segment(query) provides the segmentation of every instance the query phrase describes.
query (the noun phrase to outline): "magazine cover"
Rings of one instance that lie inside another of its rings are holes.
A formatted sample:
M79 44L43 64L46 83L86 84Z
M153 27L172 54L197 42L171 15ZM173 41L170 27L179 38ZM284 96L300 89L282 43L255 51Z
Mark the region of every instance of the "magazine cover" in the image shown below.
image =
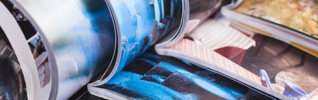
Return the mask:
M239 25L231 24L230 20L226 19L220 14L219 14L214 17L207 19L192 30L190 30L186 37L177 44L166 50L161 50L160 54L168 55L180 58L187 58L191 57L194 59L201 59L197 60L199 64L207 62L209 64L215 65L219 68L224 69L234 74L233 77L238 76L238 79L244 78L241 81L248 83L254 87L266 87L268 92L274 94L280 93L280 94L290 98L307 98L309 94L314 93L317 88L317 78L316 67L318 63L315 62L318 60L317 56L308 53L283 41L270 37L255 33L256 32L247 31ZM192 26L190 22L188 26Z

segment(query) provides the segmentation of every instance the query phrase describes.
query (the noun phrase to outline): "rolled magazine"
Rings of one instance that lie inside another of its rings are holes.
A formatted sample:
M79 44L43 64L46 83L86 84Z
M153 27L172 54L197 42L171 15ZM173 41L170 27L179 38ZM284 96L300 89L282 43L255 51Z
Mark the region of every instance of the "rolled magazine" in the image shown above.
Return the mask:
M122 70L126 65L152 45L161 40L161 42L171 41L182 33L186 23L187 19L185 11L185 2L177 0L166 1L162 0L146 1L140 2L125 0L111 0L107 1L99 0L79 0L63 1L49 0L45 1L35 0L28 0L10 1L4 0L0 1L10 6L0 8L7 11L1 12L7 16L10 20L1 17L2 21L1 27L10 26L4 23L15 23L18 32L14 32L20 37L8 36L9 39L14 38L11 42L19 41L21 43L12 44L14 48L20 62L29 64L21 66L23 74L26 78L26 94L24 98L33 99L67 99L78 90L89 82L95 82L90 86L97 86L106 82L115 74ZM14 33L5 30L5 35L9 35ZM29 29L32 28L34 32L26 31L22 29ZM24 49L20 46L17 44L24 44ZM17 25L22 22L27 24ZM21 55L22 50L26 51ZM15 15L17 11L20 15ZM10 11L14 8L16 11ZM29 56L29 59L24 58Z

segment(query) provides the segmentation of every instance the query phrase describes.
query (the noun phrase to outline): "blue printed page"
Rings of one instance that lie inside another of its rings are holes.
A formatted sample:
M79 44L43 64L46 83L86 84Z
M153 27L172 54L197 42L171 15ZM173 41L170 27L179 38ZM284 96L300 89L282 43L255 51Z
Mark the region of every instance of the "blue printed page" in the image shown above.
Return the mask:
M182 11L183 5L183 1L177 0L145 0L141 1L137 0L109 0L107 2L113 10L113 15L115 18L116 23L115 24L119 26L117 31L120 33L120 39L118 52L121 52L120 59L118 59L119 63L116 73L125 67L128 63L141 54L150 46L154 44L164 36L169 33L170 34L178 34L176 33L170 33L173 29L178 28L181 24L183 9Z
M269 96L264 95L232 80L215 72L203 69L187 61L169 57L165 56L160 56L150 51L145 53L136 59L116 75L109 81L103 85L98 87L117 93L125 98L130 99L137 99L166 100L202 100L209 99L213 98L213 100L233 100L242 99L265 100L274 99Z

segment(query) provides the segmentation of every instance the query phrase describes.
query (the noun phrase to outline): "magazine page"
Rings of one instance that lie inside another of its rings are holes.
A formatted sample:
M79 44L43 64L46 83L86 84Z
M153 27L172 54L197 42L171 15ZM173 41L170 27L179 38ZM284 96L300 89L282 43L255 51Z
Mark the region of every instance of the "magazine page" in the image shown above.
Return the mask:
M167 15L175 15L175 17L171 19L170 18L170 23L165 27L167 27L164 32L166 35L159 40L155 45L158 47L165 47L170 46L175 43L182 37L183 37L184 29L185 29L189 18L189 13L188 15L189 9L189 2L188 0L182 1L174 1L172 0L172 2L177 2L175 3L170 3L174 5L163 5L167 8L169 8L169 6L174 7L176 8L172 9L170 10L172 11L167 11L171 13Z
M240 5L233 9L235 11L249 15L279 24L296 30L299 31L299 34L305 34L313 38L318 39L318 29L317 25L318 17L317 15L318 3L316 0L265 0L267 1L259 0L244 0Z
M118 70L115 71L118 72L122 69L131 61L136 57L142 53L150 46L154 44L159 40L166 35L171 34L177 34L177 32L172 32L170 31L176 27L180 27L183 14L183 9L184 5L183 1L173 0L167 1L161 0L145 1L139 2L141 1L121 0L109 0L105 2L111 7L112 14L115 18L115 22L119 33L120 33L119 52L123 53L119 55L121 59L118 59ZM102 81L107 82L107 79Z
M206 48L198 44L191 40L187 39L182 39L180 42L170 48L166 49L158 49L157 52L161 55L171 56L174 57L182 59L190 60L195 62L195 64L200 65L208 69L211 69L217 71L217 72L234 79L238 82L250 87L251 87L270 95L281 99L287 99L287 98L278 92L268 89L264 86L265 87L261 86L268 83L262 83L259 73L254 73L232 61L220 54L212 50ZM280 89L280 87L277 88Z
M170 100L176 99L181 100L202 100L209 99L213 98L213 100L236 100L240 99L253 100L262 100L277 99L277 98L263 94L262 92L255 90L239 83L223 75L212 70L203 69L201 66L198 66L186 60L182 60L170 57L164 56L160 56L155 53L148 51L136 59L121 71L117 74L108 82L100 86L95 88L95 90L99 90L106 94L97 96L107 99L140 99L163 100L161 99Z
M257 0L249 2L249 0L245 0L238 3L234 6L226 6L222 8L222 14L226 17L231 20L231 22L260 34L264 35L280 40L306 52L314 56L318 56L318 48L316 48L318 45L318 40L315 36L315 23L314 16L315 13L313 9L316 7L315 1L311 0L307 0L303 1L299 0L294 0L286 1L287 0L262 1L258 2ZM284 5L277 5L277 3L282 4L280 3L285 2Z
M186 38L183 39L178 43L170 48L159 50L157 50L159 54L167 55L182 58L197 59L199 64L206 63L218 66L217 68L225 69L225 73L231 73L234 75L239 76L238 79L244 79L244 82L256 88L263 87L267 87L267 89L261 89L262 91L266 91L271 94L275 94L279 93L290 98L301 98L312 92L317 88L317 73L315 72L318 58L317 57L280 40L259 34L256 34L238 26L230 27L234 24L223 24L227 20L219 14L216 18L210 18L198 26L188 34ZM297 89L298 95L290 95L296 91L289 90L292 85L292 89Z
M105 2L108 4L114 17L114 21L120 35L119 41L118 58L115 65L118 68L108 75L112 76L120 71L130 62L144 52L144 51L157 42L163 37L175 36L178 32L182 26L183 15L184 1L172 0L163 1L165 0L142 1L122 0L109 0ZM94 82L88 85L88 88L101 85L107 82L111 77L105 77L104 79ZM177 29L178 31L173 31Z
M54 93L52 88L54 85L53 79L51 71L55 69L52 68L52 62L50 57L48 57L45 46L41 43L42 41L40 36L36 35L36 32L33 27L23 15L20 11L15 8L13 4L6 0L0 0L0 10L1 16L0 20L1 56L1 77L0 91L1 89L0 98L2 100L9 100L46 99L54 99Z
M214 14L215 11L221 7L223 1L225 0L186 0L186 2L184 2L189 4L185 4L186 6L184 12L185 12L182 17L182 25L176 35L177 36L167 36L165 37L160 41L156 44L156 48L162 48L169 47L175 44L181 39L185 36L185 33L188 33L186 29L191 29L191 27L193 28L207 18L213 14ZM177 12L180 12L182 10L177 10ZM190 24L193 26L186 26ZM176 31L178 30L173 30ZM174 34L169 34L172 35Z

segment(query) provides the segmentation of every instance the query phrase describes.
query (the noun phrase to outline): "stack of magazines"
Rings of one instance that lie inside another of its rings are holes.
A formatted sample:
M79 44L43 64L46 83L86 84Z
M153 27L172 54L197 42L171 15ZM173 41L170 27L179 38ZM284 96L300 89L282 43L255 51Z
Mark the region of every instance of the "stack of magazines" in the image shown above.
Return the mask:
M290 99L313 100L318 97L318 76L317 72L318 48L318 2L314 0L0 0L0 100L47 100L63 100L68 99L83 87L92 95L104 99L117 99L121 100L130 99L170 100L253 100Z

